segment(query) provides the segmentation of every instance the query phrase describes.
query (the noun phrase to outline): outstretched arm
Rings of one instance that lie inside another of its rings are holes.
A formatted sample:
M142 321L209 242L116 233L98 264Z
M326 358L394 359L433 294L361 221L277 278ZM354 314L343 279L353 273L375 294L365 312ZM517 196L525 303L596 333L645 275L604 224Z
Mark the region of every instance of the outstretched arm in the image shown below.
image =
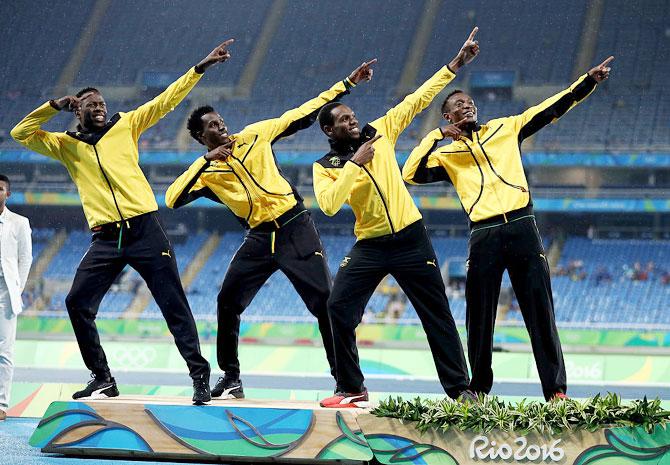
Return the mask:
M611 55L599 65L593 68L575 82L567 89L545 100L539 104L528 109L521 114L512 118L519 137L519 142L531 136L545 126L557 120L582 101L595 89L597 84L608 79L610 70L609 63L615 58Z
M415 116L427 107L438 93L455 77L455 73L463 66L471 62L479 53L479 44L474 38L478 30L476 26L472 31L455 57L415 91L409 95L400 103L386 113L386 115L371 124L375 127L384 131L394 144L400 135L411 123Z
M315 98L308 101L296 108L289 110L279 117L252 124L246 128L273 143L280 139L291 135L300 130L310 127L315 121L321 108L328 103L338 100L359 83L370 81L373 75L372 65L376 63L376 58L363 63L358 67L343 81L338 82Z
M227 61L231 56L228 48L234 41L234 39L228 39L222 43L213 50L202 60L166 89L160 94L150 101L144 104L135 110L128 113L136 139L146 130L155 124L164 116L175 108L189 93L198 82L205 71L215 64Z

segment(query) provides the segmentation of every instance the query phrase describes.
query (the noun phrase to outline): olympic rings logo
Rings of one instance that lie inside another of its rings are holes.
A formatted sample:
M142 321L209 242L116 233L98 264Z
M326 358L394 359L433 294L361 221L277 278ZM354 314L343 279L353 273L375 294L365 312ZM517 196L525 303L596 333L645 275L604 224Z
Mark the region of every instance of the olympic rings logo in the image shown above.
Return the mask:
M156 359L157 353L155 348L150 346L138 347L139 346L129 347L121 346L114 349L111 354L111 358L116 364L120 365L124 368L145 368L151 364Z

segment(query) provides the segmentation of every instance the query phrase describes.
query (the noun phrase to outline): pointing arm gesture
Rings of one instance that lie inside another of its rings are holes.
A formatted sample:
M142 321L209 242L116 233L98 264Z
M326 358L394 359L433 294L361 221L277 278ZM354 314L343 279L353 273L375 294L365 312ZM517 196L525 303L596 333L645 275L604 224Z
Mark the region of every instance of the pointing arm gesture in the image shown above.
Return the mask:
M609 64L614 58L614 56L610 56L599 65L589 70L588 74L592 77L599 83L607 79L608 79L610 70Z
M454 72L463 66L471 62L479 53L479 44L474 38L478 31L478 27L474 27L467 39L457 54L449 64L449 68Z
M213 50L202 60L195 66L196 72L200 73L204 73L204 71L213 65L218 63L227 61L231 55L227 47L234 42L234 39L228 39L222 43Z

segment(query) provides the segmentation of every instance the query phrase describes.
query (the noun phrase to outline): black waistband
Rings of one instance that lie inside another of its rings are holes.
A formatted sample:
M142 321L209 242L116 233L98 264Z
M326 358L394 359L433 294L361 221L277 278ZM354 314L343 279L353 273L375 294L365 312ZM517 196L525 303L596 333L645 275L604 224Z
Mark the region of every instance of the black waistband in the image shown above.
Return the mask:
M258 232L270 232L275 231L283 227L298 216L307 212L307 211L302 202L298 202L295 206L274 220L262 223L251 229L251 231Z
M504 214L498 215L475 222L470 222L470 229L472 230L487 226L492 226L501 225L524 217L533 216L534 214L532 205L528 205L519 209L508 212Z
M136 224L142 221L147 217L156 213L155 211L135 216L122 221L107 223L93 227L91 230L94 233L104 232L107 233L112 232L116 233L122 226L128 228L128 227L132 228Z
M366 244L382 243L392 241L401 241L406 238L411 237L418 231L424 229L423 220L420 219L413 223L412 223L394 234L390 234L371 238L362 239L356 242Z

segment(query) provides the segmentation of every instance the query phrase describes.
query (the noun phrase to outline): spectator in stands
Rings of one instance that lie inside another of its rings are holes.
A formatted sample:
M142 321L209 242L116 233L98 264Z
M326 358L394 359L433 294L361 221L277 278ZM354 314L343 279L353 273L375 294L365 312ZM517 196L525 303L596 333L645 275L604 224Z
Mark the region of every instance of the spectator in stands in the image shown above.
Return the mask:
M332 281L319 235L301 196L293 185L283 176L274 156L272 144L312 125L319 110L326 104L343 96L359 83L371 80L373 73L372 67L376 59L359 66L347 77L316 97L278 117L251 124L238 133L230 136L223 119L211 106L200 107L190 114L187 125L192 137L210 151L195 161L169 188L166 194L166 204L171 208L178 208L200 197L206 197L226 205L248 231L243 243L229 265L217 299L218 332L217 337L217 361L223 373L212 390L212 396L220 398L244 398L238 351L241 315L259 290L275 271L280 270L288 277L312 314L316 316L332 375L336 377L331 325L326 306Z
M520 145L522 141L562 116L588 96L609 74L609 64L613 57L608 57L604 62L590 70L567 89L518 115L491 120L485 125L478 124L476 107L472 97L460 90L452 91L443 102L442 112L449 125L431 131L412 152L403 169L404 180L414 185L447 180L453 184L468 216L471 228L466 286L466 322L468 334L468 353L472 374L471 390L488 393L493 384L492 346L496 307L504 270L507 269L525 321L528 328L545 399L563 398L567 389L564 360L555 321L549 269L542 242L536 224L528 185L521 160ZM454 139L450 144L437 148L438 143L446 138Z
M394 323L401 318L405 311L407 303L407 298L405 294L399 289L391 294L388 303L386 307L386 323Z
M584 264L582 260L573 260L569 262L567 269L567 274L572 281L581 281L585 279L587 275L584 269Z
M633 281L646 281L650 278L647 270L642 268L642 264L638 261L633 264L632 268L628 268L626 271L626 276Z
M604 283L608 284L612 282L612 276L605 266L600 266L596 271L594 275L595 285L598 286Z
M653 279L657 272L657 270L654 262L653 261L649 261L646 266L645 269L646 272L649 280Z
M389 273L395 278L417 311L427 335L442 386L450 397L475 397L467 391L469 379L460 339L450 310L439 265L420 213L402 180L396 159L395 146L400 135L412 121L454 77L457 70L474 59L480 49L474 38L476 27L453 60L438 71L415 91L381 117L361 128L353 111L341 103L325 105L319 114L320 127L329 139L331 151L313 165L313 184L319 207L329 216L335 215L345 203L350 205L356 218L354 229L357 241L340 265L328 304L333 326L337 364L338 392L321 402L321 406L335 408L367 405L368 396L359 362L355 330L362 318L365 307L377 285Z
M6 206L7 199L11 194L9 177L0 174L0 421L5 420L8 407L13 371L13 360L17 321L17 316L22 312L22 302L21 295L26 283L32 261L32 252L31 231L28 219L9 210Z
M670 271L666 271L668 270L661 272L660 277L661 284L668 285L670 284Z
M108 122L106 105L101 93L95 88L86 88L74 95L48 101L24 118L10 133L15 140L30 149L50 157L64 164L78 189L93 238L89 248L79 264L66 304L83 359L93 378L84 389L74 393L73 398L118 396L119 392L100 342L95 320L100 302L116 277L127 264L136 269L145 280L161 310L178 348L188 366L194 389L193 400L197 405L211 401L209 385L210 368L207 361L201 354L196 326L181 283L172 246L159 220L155 197L138 163L138 140L143 133L179 104L198 82L207 68L231 57L227 47L233 42L229 40L220 45L158 96L133 111L115 114ZM79 122L75 132L47 132L40 127L62 110L74 112Z

